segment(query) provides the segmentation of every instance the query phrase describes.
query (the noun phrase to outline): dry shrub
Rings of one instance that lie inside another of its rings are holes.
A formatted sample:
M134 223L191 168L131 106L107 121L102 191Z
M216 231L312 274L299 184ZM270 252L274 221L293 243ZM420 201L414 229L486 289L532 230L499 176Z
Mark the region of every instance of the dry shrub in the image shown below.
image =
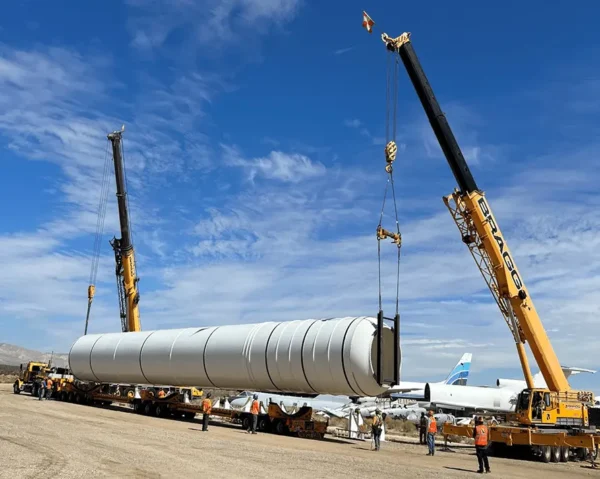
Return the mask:
M394 433L398 435L409 436L418 436L418 430L414 423L406 420L386 418L385 422L387 431L389 433ZM348 421L346 418L341 418L331 417L329 425L333 427L346 428ZM369 418L364 420L365 430L371 430L372 420Z

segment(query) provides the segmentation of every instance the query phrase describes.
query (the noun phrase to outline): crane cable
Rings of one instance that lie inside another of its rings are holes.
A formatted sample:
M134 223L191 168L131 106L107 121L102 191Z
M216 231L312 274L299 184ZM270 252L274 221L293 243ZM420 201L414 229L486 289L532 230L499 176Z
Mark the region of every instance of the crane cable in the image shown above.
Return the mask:
M107 143L104 161L100 192L100 197L97 212L97 219L92 257L91 271L90 271L88 291L88 302L84 334L87 335L91 307L95 292L95 287L100 257L105 221L109 188L109 175L111 162L108 153L108 141Z
M388 50L386 82L386 144L385 151L387 164L385 168L387 175L387 179L379 221L377 229L378 251L378 280L379 312L383 309L382 299L381 262L381 239L390 238L397 246L396 296L395 310L395 314L399 315L399 300L401 237L398 216L398 211L394 183L392 163L396 160L397 148L395 141L397 128L398 69L399 62L398 55ZM385 206L388 192L391 187L395 218L396 228L396 232L392 233L384 229L382 225Z

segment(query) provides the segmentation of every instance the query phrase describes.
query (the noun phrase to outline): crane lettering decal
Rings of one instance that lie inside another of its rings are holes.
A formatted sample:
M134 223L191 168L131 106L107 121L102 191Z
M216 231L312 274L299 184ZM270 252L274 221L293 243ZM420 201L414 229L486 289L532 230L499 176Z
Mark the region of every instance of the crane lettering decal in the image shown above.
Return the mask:
M488 222L490 226L492 234L498 245L506 266L511 275L514 284L519 292L523 289L523 284L505 243L500 231L496 224L491 212L484 198L485 197L479 197L478 202L479 206L485 218Z

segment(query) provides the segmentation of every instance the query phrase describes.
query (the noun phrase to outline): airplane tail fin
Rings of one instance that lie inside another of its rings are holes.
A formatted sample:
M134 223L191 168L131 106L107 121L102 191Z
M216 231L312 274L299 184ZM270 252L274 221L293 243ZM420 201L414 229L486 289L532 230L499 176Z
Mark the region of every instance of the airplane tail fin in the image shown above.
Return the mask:
M468 379L471 363L472 357L472 353L465 353L444 381L442 381L443 384L452 385L466 385Z

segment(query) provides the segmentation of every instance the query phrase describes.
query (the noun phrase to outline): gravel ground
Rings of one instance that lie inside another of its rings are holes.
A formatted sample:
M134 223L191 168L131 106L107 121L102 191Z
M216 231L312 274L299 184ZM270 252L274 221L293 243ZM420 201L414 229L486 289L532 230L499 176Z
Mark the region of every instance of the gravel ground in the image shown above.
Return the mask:
M219 478L337 478L362 477L388 479L392 477L429 478L454 478L473 477L477 464L472 447L456 447L453 452L438 451L434 457L428 457L424 448L407 440L402 443L385 442L380 452L371 452L369 442L345 441L328 438L322 441L277 436L269 434L248 435L237 426L213 423L207 433L202 433L200 421L187 422L141 416L119 407L97 408L53 401L39 401L26 394L13 395L9 385L0 385L0 478L33 478L42 477L65 478L101 477L137 478L198 477L206 475ZM492 477L527 478L543 475L544 479L579 477L598 477L598 472L583 463L547 464L536 462L491 458Z

